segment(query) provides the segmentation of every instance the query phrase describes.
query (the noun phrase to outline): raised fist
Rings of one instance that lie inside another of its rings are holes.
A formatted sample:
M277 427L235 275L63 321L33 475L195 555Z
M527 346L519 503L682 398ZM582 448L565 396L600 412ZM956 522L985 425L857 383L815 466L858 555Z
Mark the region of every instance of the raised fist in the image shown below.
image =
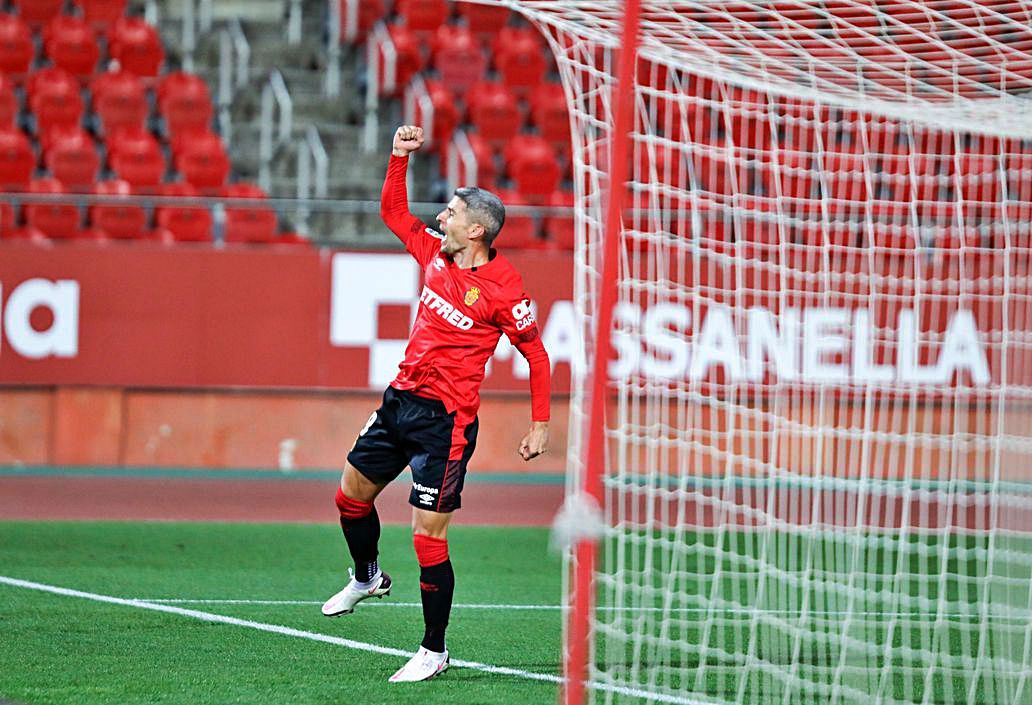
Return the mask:
M411 152L419 149L424 144L424 139L423 128L417 126L407 125L403 125L398 128L394 137L393 146L393 155L401 157L407 156Z

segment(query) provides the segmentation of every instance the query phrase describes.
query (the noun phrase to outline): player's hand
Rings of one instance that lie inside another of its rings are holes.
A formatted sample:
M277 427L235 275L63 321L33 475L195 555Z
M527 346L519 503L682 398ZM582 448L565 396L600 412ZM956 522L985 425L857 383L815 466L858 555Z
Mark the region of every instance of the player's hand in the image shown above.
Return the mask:
M519 450L519 455L526 461L538 456L546 452L548 444L548 422L532 422L530 429L527 435L522 439Z
M392 153L396 156L401 157L405 157L411 152L419 149L424 144L424 139L423 128L417 126L407 125L403 125L398 128L394 137Z

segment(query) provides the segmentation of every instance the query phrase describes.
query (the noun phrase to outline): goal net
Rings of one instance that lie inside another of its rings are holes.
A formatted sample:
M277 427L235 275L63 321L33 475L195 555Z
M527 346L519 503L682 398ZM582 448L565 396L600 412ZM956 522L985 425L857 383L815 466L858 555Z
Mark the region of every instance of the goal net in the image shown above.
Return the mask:
M601 528L591 575L592 598L572 605L565 649L572 650L578 618L589 626L587 698L596 703L630 702L869 705L876 703L1032 703L1032 131L1032 3L1022 0L795 0L643 3L634 82L614 88L624 3L593 2L508 2L543 31L554 53L571 109L577 233L576 293L586 346L574 393L568 468L570 496L600 481ZM618 238L612 330L597 332L607 238ZM591 362L597 353L608 358L606 418L588 418ZM609 184L612 145L629 139L628 181ZM603 210L609 189L624 202L622 228L606 231ZM604 423L603 462L587 467L589 427ZM613 116L621 100L633 103L633 130L616 135ZM586 586L571 578L568 596Z

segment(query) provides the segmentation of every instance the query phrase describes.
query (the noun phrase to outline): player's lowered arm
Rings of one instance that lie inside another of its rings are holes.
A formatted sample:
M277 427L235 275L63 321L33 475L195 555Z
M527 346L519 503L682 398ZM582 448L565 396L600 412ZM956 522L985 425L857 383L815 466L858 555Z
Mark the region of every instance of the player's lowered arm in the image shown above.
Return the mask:
M547 452L549 432L549 421L533 421L528 432L521 442L519 452L520 456L526 461L538 456Z

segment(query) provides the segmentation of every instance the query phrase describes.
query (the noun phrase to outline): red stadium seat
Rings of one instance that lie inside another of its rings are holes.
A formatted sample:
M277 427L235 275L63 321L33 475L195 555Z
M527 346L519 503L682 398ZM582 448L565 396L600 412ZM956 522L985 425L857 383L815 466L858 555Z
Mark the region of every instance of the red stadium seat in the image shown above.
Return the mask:
M219 190L224 186L230 170L230 162L222 142L203 141L196 143L189 141L185 142L175 158L176 167L186 182L203 192Z
M725 130L726 140L741 149L756 150L763 152L769 150L772 138L771 133L771 123L764 110L750 105L749 108L729 111L720 120L721 127Z
M156 77L164 60L164 50L157 30L140 17L121 17L113 25L109 34L109 55L118 60L121 68L142 77Z
M15 127L17 117L19 110L18 100L15 91L13 81L0 72L0 129L11 129Z
M89 209L91 225L104 236L112 239L125 240L142 238L147 230L147 214L144 207L132 204L132 187L126 180L111 180L96 184L95 193L99 195L127 197L125 204L96 204Z
M494 151L489 143L480 136L474 133L465 133L476 162L476 169L475 184L461 184L464 185L475 185L481 188L492 190L496 187L498 172ZM460 181L465 181L465 174L459 174ZM454 143L448 149L455 149Z
M404 20L406 26L412 31L424 33L431 33L435 31L447 20L450 9L447 0L398 0L395 9Z
M31 31L22 19L14 15L6 14L0 14L0 72L16 76L22 76L28 72L34 55L34 48Z
M196 129L184 129L174 134L169 141L173 159L177 159L188 150L205 149L211 149L217 151L224 151L224 145L220 136L207 127Z
M460 16L464 18L468 27L473 33L486 37L493 37L507 25L511 16L511 11L508 7L490 6L467 2L456 3Z
M363 42L369 31L375 24L386 16L386 8L384 0L337 0L341 5L341 37L343 42Z
M109 165L118 177L127 181L136 189L152 189L160 184L166 170L165 160L157 141L150 132L142 128L121 128L110 135L107 141Z
M778 154L778 162L772 176L780 181L780 190L773 182L767 183L767 192L772 196L779 192L782 197L805 201L819 197L817 182L814 175L814 167L812 154L794 151L786 151Z
M469 29L460 26L442 25L436 32L432 60L441 81L453 94L460 95L484 78L487 67L487 60L482 51L479 43Z
M547 141L537 135L518 135L512 139L503 151L509 173L515 184L517 191L524 196L539 197L549 196L557 189L561 176L561 170L558 163L555 151Z
M44 151L44 161L50 173L70 191L85 191L92 190L100 164L100 160L94 140L82 128L66 131L58 130Z
M30 25L39 26L45 24L61 13L64 5L64 0L14 0L13 4L22 20Z
M565 154L569 154L571 142L569 112L565 94L562 85L557 83L545 82L536 87L531 93L529 99L531 120L541 136L548 141L558 150Z
M185 81L164 85L165 91L159 98L158 104L159 112L165 120L166 134L173 135L184 130L206 129L210 127L213 111L210 95L207 85L202 81Z
M823 169L821 183L825 197L838 201L847 201L863 203L868 199L867 180L867 160L863 154L843 153L830 152L823 155Z
M212 238L212 215L207 208L200 206L173 205L156 207L156 223L160 229L168 232L175 241L186 242L210 242ZM160 193L165 196L198 197L197 191L191 185L179 182L163 184Z
M130 72L118 70L103 73L97 76L90 85L94 110L99 120L103 132L108 135L119 128L128 127L144 128L149 111L145 87L140 78Z
M525 95L533 88L542 82L548 66L542 42L536 30L529 28L504 27L498 34L493 44L495 66L501 75L503 82L520 95Z
M224 235L226 243L270 243L276 240L276 232L278 225L278 216L273 208L252 206L236 207L227 204L225 211L226 218ZM236 183L225 187L224 196L228 198L252 198L263 199L267 198L266 193L256 185L247 183Z
M1008 200L1022 204L1032 203L1032 153L1023 153L1015 151L1006 155L1005 163L1007 184L1008 188L1007 192ZM1024 212L1028 214L1028 206L1025 206Z
M735 160L735 153L733 149L719 145L700 144L690 154L692 170L685 169L687 178L692 186L711 193L727 195L746 193L749 181L748 174L743 168L733 169L731 165ZM668 168L673 175L677 173L678 167L672 163L657 166L657 170L661 173Z
M426 80L425 84L433 109L433 119L429 145L430 150L445 149L450 142L454 131L459 121L459 114L453 95L440 81ZM416 101L416 115L415 124L424 124L426 118L422 113L422 108L420 101Z
M51 244L50 239L43 233L37 229L27 225L26 227L18 228L6 234L4 239L31 243L42 246L47 246Z
M543 221L543 227L546 237L549 246L565 250L573 250L575 246L575 226L572 210L569 215L547 215ZM570 191L560 191L553 192L545 205L556 207L572 207L574 203L574 194Z
M51 20L44 31L44 51L55 65L64 69L81 79L92 75L100 55L100 51L94 31L86 21L77 17L58 15Z
M394 80L393 87L387 87L385 83L385 65L388 57L382 46L380 50L380 69L378 90L382 94L393 96L400 96L413 76L424 68L426 64L426 59L422 45L416 33L403 25L396 24L388 26L388 32L394 52Z
M84 105L77 80L70 74L62 69L54 67L39 71L31 76L28 88L29 106L36 119L36 133L41 134L54 127L76 126L80 124L84 110Z
M35 70L29 74L25 82L26 104L30 104L35 94L49 85L56 83L60 83L67 84L71 87L78 87L78 83L74 77L66 70L55 66L49 66Z
M515 94L506 85L495 82L483 82L473 87L467 95L469 117L478 134L495 148L499 149L519 132L522 120Z
M0 129L0 189L11 191L21 191L27 186L32 177L36 162L36 158L29 140L27 136L18 129Z
M995 203L1000 201L1002 194L1002 177L997 157L983 154L960 153L958 157L958 171L957 178L960 188L959 197L968 202Z
M15 207L10 203L0 199L0 239L4 239L9 237L15 232L16 228Z
M307 246L311 244L307 238L299 233L295 232L286 232L275 238L272 244L277 245L300 246Z
M52 239L72 239L80 236L80 215L78 207L72 203L27 203L24 208L26 222L29 227L37 230ZM29 185L28 192L36 194L62 194L67 192L61 182L53 178L33 180Z
M537 234L538 226L533 217L528 215L515 215L511 207L530 205L527 199L516 191L508 190L498 190L497 194L506 208L506 218L498 239L500 248L515 249L541 248L546 244Z
M159 104L172 93L181 92L207 90L207 85L203 78L196 74L181 70L177 70L163 74L158 80L155 91L156 99Z
M142 127L124 127L113 131L107 136L106 143L109 159L121 152L160 151L160 147L156 138L150 131Z
M96 29L105 33L117 20L125 15L128 0L76 0L76 4L80 7L86 20Z
M908 197L913 197L920 201L933 201L952 200L952 182L951 175L954 161L952 156L941 156L937 154L913 154L910 159L915 190L911 191Z

